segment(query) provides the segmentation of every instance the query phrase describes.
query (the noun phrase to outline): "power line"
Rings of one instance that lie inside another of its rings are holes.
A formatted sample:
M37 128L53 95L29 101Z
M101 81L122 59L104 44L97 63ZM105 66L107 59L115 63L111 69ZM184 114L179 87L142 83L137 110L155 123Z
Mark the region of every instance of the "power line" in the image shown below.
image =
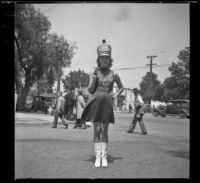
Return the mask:
M147 54L145 53L143 54L142 54L131 56L126 56L118 58L117 59L117 60L120 59L119 61L132 58L140 56L144 56ZM164 54L166 52L173 52L178 50L168 50L164 49L166 50L162 49L161 51L153 52L159 54ZM146 50L145 52L147 52Z
M142 51L131 53L129 53L125 54L125 57L128 57L126 56L136 54L137 56L137 53L145 53L143 54L138 54L140 55L144 55L146 52L154 51L158 50L162 50L158 52L162 52L160 53L165 52L167 52L163 50L169 50L173 48L177 48L186 47L184 46L174 46L172 47L167 47L159 49L154 49ZM119 59L124 58L124 56L123 57L119 57L121 58Z
M162 67L172 65L170 64L163 64L161 65L157 65L153 67Z
M59 4L57 4L53 6L42 11L42 13L54 8L57 6L61 5Z
M131 59L135 57L138 57L138 56L145 56L146 55L146 52L151 52L149 50L147 51L136 52L131 54L128 54L127 56L125 55L121 57L119 57L114 60L117 60L119 62L122 61L122 60ZM173 52L178 50L170 50L170 48L179 48L184 46L174 46L174 47L161 48L161 51L158 51L153 53L157 53L157 54L164 54L165 52ZM84 64L91 64L94 63L94 61L93 62L85 63ZM136 55L133 55L133 54L135 54L135 53L143 53L143 54L136 54ZM133 55L133 56L128 56L128 55ZM87 61L92 61L92 60L87 60ZM95 60L95 59L94 59Z
M157 54L157 52L159 52L163 53L164 52L168 52L165 50L169 50L175 48L182 48L186 46L181 46L183 45L180 46L166 47L165 48L155 49L148 50L136 52L128 53L124 54L126 55L118 58L121 59L122 58L123 59L125 57L131 57L128 55L133 55L134 53L134 56L137 55L139 54L138 53L142 53L144 54L140 54L138 55L144 55L145 54L146 56L146 52L150 52L151 51L152 52L153 50L155 54L155 50ZM157 50L162 50L160 51L156 51Z
M124 68L112 69L115 70L130 70L140 68L147 68L147 66L143 66L141 67L132 67Z
M140 66L138 67L134 67L122 68L112 69L115 70L130 70L140 68L148 68L148 66ZM154 66L156 67L163 67L171 65L172 64L163 64L159 65Z

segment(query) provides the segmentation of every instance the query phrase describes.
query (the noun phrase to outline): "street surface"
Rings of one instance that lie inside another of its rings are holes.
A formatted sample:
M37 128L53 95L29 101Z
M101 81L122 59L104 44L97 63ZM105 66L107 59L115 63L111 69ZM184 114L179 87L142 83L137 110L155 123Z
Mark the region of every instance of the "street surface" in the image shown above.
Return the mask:
M87 178L91 179L102 178L189 178L190 151L189 134L190 121L187 119L181 119L177 117L153 117L151 113L146 113L144 117L144 121L149 135L141 135L139 124L137 124L134 134L129 134L126 132L132 119L133 114L125 113L115 113L115 124L111 124L109 128L108 168L94 168L95 156L94 158L93 135L92 127L85 129L73 129L75 122L69 122L69 128L66 130L60 121L57 129L52 129L51 126L53 120L53 116L43 114L25 113L20 113L16 112L15 117L15 179L32 178Z

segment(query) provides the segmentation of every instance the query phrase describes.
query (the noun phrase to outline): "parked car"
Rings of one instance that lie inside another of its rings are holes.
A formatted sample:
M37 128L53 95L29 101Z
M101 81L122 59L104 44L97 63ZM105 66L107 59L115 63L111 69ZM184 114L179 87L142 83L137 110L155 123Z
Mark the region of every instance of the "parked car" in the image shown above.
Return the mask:
M150 113L152 112L152 108L150 104L144 104L144 112L147 113L145 112Z
M159 106L158 108L154 108L153 110L153 114L156 118L156 116L161 115L162 117L166 117L166 115L177 115L181 117L182 118L190 118L190 100L182 99L179 99L175 100L169 100L166 106Z
M33 99L31 110L35 112L40 111L41 111L46 114L48 113L48 108L54 103L55 97L39 96L34 96Z

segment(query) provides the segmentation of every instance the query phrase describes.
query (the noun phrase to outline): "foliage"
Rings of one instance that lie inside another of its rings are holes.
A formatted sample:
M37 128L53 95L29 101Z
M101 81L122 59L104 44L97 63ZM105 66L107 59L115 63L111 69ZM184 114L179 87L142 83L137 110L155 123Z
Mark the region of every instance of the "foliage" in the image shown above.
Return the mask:
M41 78L36 84L36 87L37 95L40 95L48 93L52 93L53 91L51 87L49 86L47 78L43 78L45 77Z
M144 77L143 77L141 82L140 83L140 90L142 95L145 102L148 101L149 103L151 99L155 99L159 98L157 90L160 88L160 82L161 81L157 80L157 76L156 74L152 72L152 74L149 72L148 71Z
M59 36L55 33L51 34L48 33L50 29L51 24L47 17L43 16L45 15L39 11L36 11L31 4L15 4L15 24L14 26L15 30L14 34L15 48L15 80L17 92L19 96L18 103L21 107L25 106L26 96L30 88L35 84L42 87L46 87L46 82L48 83L48 87L52 87L54 82L56 79L58 71L58 66L60 63L63 68L68 64L66 59L60 60L55 52L55 40L60 40L61 43L66 42L65 36ZM66 55L67 60L70 62L75 52L76 47L75 43L71 43L71 44ZM45 86L40 86L43 84Z
M178 57L179 61L176 63L173 62L171 66L169 68L170 73L171 71L171 76L165 79L163 83L163 87L165 88L164 95L165 100L170 99L184 98L187 99L189 98L190 76L190 69L189 71L190 65L190 49L191 48L187 47L186 48L180 51Z
M52 66L53 66L52 68L54 71L55 76L57 77L58 71L58 67L60 63L61 65L61 67L66 67L70 65L72 59L75 54L75 50L78 49L76 42L71 42L69 43L69 41L65 39L63 35L59 36L55 33L51 34L48 34L47 48L48 52L48 57L51 58ZM65 57L66 58L62 57L64 48L62 46L67 43L68 44L69 44L67 51ZM56 42L58 42L59 43L57 51L56 50Z
M19 105L25 106L26 96L30 88L34 83L36 81L41 78L46 68L47 59L46 58L45 42L47 38L47 33L49 30L51 25L48 19L41 13L36 11L32 5L28 4L15 4L15 22L14 26L15 30L14 34L15 48L15 72L15 81L19 97L18 101Z
M191 48L187 47L186 48L180 51L178 56L176 57L180 60L176 63L173 62L171 66L168 68L171 73L171 76L166 78L162 84L157 80L157 75L153 73L152 74L152 81L151 79L151 75L148 71L147 74L141 79L143 79L141 83L140 84L141 92L145 101L150 101L152 98L153 100L166 101L172 99L187 99L189 98L190 76L190 49Z
M89 75L83 71L81 71L80 69L77 71L73 71L72 73L72 71L67 75L66 75L65 79L62 80L65 89L69 89L72 86L76 88L85 87L87 87L89 83Z

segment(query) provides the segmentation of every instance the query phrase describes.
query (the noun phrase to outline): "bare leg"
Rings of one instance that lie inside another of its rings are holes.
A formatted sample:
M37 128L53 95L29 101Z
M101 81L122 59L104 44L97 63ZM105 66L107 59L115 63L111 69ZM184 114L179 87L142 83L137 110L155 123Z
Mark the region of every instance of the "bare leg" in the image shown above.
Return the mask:
M101 141L100 134L101 130L101 126L100 122L93 122L94 136L93 137L94 143L97 143Z
M102 136L101 141L104 142L108 143L108 133L109 123L101 123L101 134Z

